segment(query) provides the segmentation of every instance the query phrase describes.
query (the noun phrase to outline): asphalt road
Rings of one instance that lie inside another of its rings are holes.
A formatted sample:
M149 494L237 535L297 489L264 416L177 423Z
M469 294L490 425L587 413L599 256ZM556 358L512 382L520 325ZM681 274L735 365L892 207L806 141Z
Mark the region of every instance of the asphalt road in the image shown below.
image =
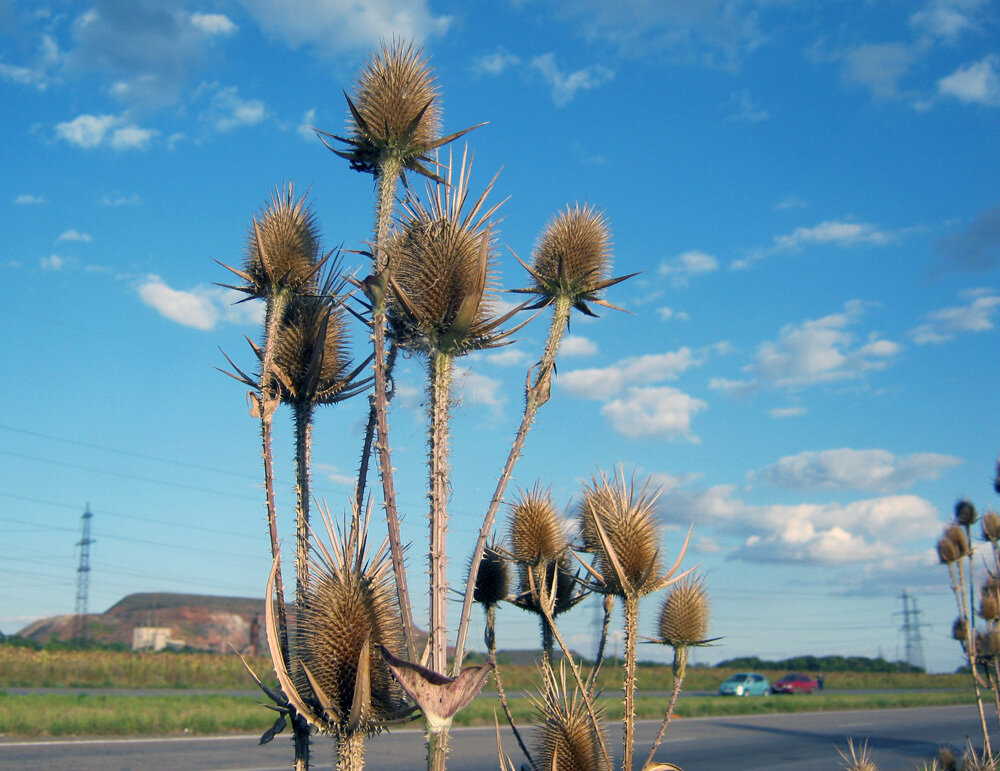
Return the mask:
M856 744L867 741L880 771L909 771L933 757L942 743L962 747L979 733L976 708L963 706L893 710L784 714L676 720L657 754L657 760L668 760L688 771L826 771L843 768L837 750L846 749L848 737ZM23 742L0 740L0 771L64 770L87 771L283 771L291 767L291 747L283 736L263 747L255 746L256 736ZM421 771L425 768L421 732L412 729L381 736L368 743L367 768L396 771ZM456 729L448 767L452 771L475 771L498 768L493 727ZM640 767L659 725L645 720L637 726L635 769ZM313 770L326 771L332 768L332 748L322 737L314 742ZM520 764L517 744L508 731L503 733L504 749ZM620 733L618 725L610 727L609 745L620 754ZM992 710L987 719L995 731L998 722ZM992 740L1000 746L1000 731Z

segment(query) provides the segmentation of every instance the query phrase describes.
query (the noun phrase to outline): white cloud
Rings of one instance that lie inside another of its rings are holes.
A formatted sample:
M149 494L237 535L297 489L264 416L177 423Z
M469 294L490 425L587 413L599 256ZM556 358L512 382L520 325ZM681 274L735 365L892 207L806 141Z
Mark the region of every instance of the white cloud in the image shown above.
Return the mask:
M809 245L832 243L841 246L852 246L858 244L884 245L891 240L889 235L872 224L837 221L826 221L812 227L798 227L792 233L775 237L774 242L774 251L782 251L794 249Z
M719 377L710 378L709 384L709 388L735 398L740 398L745 397L759 390L759 385L756 380L748 379L736 380Z
M64 241L91 242L93 237L90 234L76 231L75 229L71 229L64 232L57 238L57 242Z
M755 103L748 89L744 89L731 95L730 102L730 113L728 117L729 121L755 123L767 121L770 116L767 110L762 108Z
M862 565L873 561L884 566L900 560L900 546L915 539L924 539L939 528L939 514L933 505L916 495L891 495L845 503L770 505L753 505L732 496L735 488L725 485L701 490L668 490L659 499L659 512L664 521L686 526L693 521L699 523L700 532L707 528L719 538L739 542L730 552L731 556L744 560L800 563L818 565Z
M125 195L119 194L113 195L103 195L100 200L100 203L105 206L120 206L137 205L142 202L138 194Z
M800 198L795 196L788 196L778 201L775 205L775 210L779 211L802 208L806 208L808 204Z
M771 484L790 489L813 490L862 490L876 492L895 492L908 487L922 480L939 478L943 471L960 464L961 460L953 456L929 453L917 453L902 458L882 449L857 450L849 448L841 448L816 452L808 451L779 459L776 463L762 469L755 475Z
M677 311L669 307L662 307L657 309L657 313L663 321L677 320L678 321L688 321L689 317L688 313L683 311Z
M192 25L201 31L209 35L229 35L237 31L238 27L226 16L222 14L211 14L193 13L190 18Z
M353 488L357 483L357 477L353 475L343 473L337 466L321 463L315 463L314 467L324 478L332 483Z
M299 124L296 129L297 133L304 139L312 142L316 141L317 136L313 128L316 124L316 111L314 108L305 112L302 117Z
M154 309L163 317L180 324L202 330L210 330L222 322L244 325L262 323L264 312L261 303L250 302L235 304L245 296L235 291L219 287L200 285L190 290L177 290L170 287L155 275L149 275L137 289L140 298L145 304Z
M43 195L27 194L18 194L13 200L14 205L41 205L47 203L47 199Z
M590 339L579 335L567 335L562 342L559 351L561 355L569 357L584 357L594 355L598 352L598 347L597 343Z
M939 80L937 84L939 94L953 97L964 103L974 103L990 106L1000 106L1000 56L990 53L980 61L959 69L950 75Z
M951 266L974 271L987 270L1000 263L1000 202L978 213L964 230L940 240L935 246L937 251Z
M33 87L39 91L45 91L49 83L49 77L44 71L34 68L11 65L0 62L0 79L20 85L29 86Z
M691 278L718 270L718 261L714 256L698 250L692 250L683 253L669 260L662 260L658 270L659 275L669 278L673 286L686 286Z
M988 0L933 0L920 10L912 14L910 18L911 25L934 38L942 39L948 42L954 42L962 33L975 30L979 26L974 14L987 5Z
M870 370L884 368L900 348L898 344L878 337L876 333L871 333L864 344L857 346L855 336L846 329L857 323L865 310L865 305L859 301L849 301L841 313L782 327L778 340L763 343L759 346L750 369L760 380L776 386L799 386L861 377Z
M579 397L600 400L609 399L627 387L650 385L665 380L675 380L688 369L701 363L687 346L676 351L623 359L608 367L576 370L560 375L556 381L572 394Z
M535 57L531 60L530 67L540 73L546 83L550 86L553 100L557 107L562 107L569 103L579 90L590 90L602 86L614 77L614 71L599 65L593 65L568 73L561 70L556 63L554 54L548 53L543 55Z
M876 99L891 99L900 97L899 81L908 74L919 53L915 47L901 43L880 43L860 46L842 53L844 79L867 88Z
M607 403L601 407L602 414L609 419L616 431L630 438L673 438L684 437L694 442L698 439L691 432L691 416L709 406L704 402L672 387L630 387L623 396Z
M519 366L525 364L530 358L529 354L522 350L508 346L482 356L486 361L496 366L505 367L510 367Z
M772 418L779 419L798 417L806 414L806 408L801 406L794 406L796 407L776 408L771 409L768 413Z
M459 366L454 366L454 396L466 405L481 405L498 408L506 401L502 391L502 385L499 380L480 374Z
M511 67L519 65L521 61L519 57L502 49L500 49L492 53L477 58L473 64L473 69L477 74L494 76L498 76Z
M1000 296L990 290L972 290L962 294L969 301L966 305L944 308L931 312L927 316L928 321L911 330L910 334L914 341L919 344L946 342L954 338L957 334L965 332L982 332L994 329L994 319L1000 306Z
M267 33L281 39L294 48L304 45L314 46L317 53L323 54L362 50L375 46L394 37L405 40L414 40L419 44L432 37L444 35L451 26L451 16L434 16L426 0L368 0L364 2L331 2L327 0L297 0L292 14L286 0L243 0L243 4Z
M40 258L39 262L41 269L48 271L60 271L66 264L66 260L58 255L53 254L47 257Z
M159 133L153 129L141 128L128 121L124 114L119 116L82 114L71 121L57 123L56 128L56 137L83 149L94 149L101 146L109 146L116 150L145 149L153 137Z
M204 118L215 130L224 133L240 127L255 125L260 123L268 117L268 112L265 104L262 100L244 99L239 96L237 87L232 86L228 87L221 87L217 84L203 84L198 91L213 91L209 106Z

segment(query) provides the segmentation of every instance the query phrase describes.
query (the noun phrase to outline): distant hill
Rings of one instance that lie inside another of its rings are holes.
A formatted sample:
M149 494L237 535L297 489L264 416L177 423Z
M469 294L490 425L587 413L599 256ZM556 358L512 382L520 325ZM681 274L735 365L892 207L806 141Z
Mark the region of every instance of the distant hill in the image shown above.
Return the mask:
M106 644L118 643L132 646L134 629L141 626L168 629L172 646L204 651L227 651L230 644L240 651L252 652L255 646L261 654L267 651L263 633L264 603L263 599L189 594L157 593L137 593L126 596L101 614L88 614L86 621L89 639ZM71 640L75 633L76 616L71 613L35 621L20 631L19 635L43 644L53 639Z

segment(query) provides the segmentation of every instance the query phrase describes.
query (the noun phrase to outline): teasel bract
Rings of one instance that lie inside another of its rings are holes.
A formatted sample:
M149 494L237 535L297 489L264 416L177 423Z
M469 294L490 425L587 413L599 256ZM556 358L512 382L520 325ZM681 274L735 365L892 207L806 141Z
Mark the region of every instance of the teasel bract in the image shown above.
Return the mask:
M406 716L412 709L407 706L403 690L389 670L378 647L401 650L403 643L385 542L373 557L368 555L367 534L371 512L370 504L363 518L354 506L349 523L345 522L339 532L334 528L328 511L322 511L330 546L315 537L312 543L312 580L298 607L297 658L291 671L273 649L276 631L272 600L277 559L268 584L267 619L268 640L279 684L296 712L321 732L333 735L338 745L338 771L357 771L364 766L364 738L381 730L389 722Z
M543 669L544 689L540 697L531 697L541 719L536 726L535 755L535 767L547 771L610 771L611 765L603 750L603 737L599 735L599 723L591 718L586 703L578 689L568 687L565 663L561 663L558 675L550 668ZM597 710L597 717L601 718L601 711Z
M673 566L662 575L659 545L660 534L656 506L658 495L646 487L636 490L634 478L627 482L622 468L610 478L599 472L584 489L578 509L581 536L585 548L595 553L595 565L588 568L595 580L594 590L618 596L623 599L625 620L625 647L623 767L630 768L634 746L636 649L638 629L638 605L641 597L660 590L685 577L690 571L675 576L686 551L690 536L690 532Z

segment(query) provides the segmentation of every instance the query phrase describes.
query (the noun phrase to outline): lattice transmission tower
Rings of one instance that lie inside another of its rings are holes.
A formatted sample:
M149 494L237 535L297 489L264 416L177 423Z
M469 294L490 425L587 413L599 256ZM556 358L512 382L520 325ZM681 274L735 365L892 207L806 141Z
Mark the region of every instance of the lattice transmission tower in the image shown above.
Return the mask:
M901 596L903 607L902 613L903 619L903 625L901 629L904 635L905 653L906 662L913 667L925 668L922 638L919 617L920 612L917 608L916 599L903 590Z
M82 516L82 538L76 545L80 550L79 564L77 570L74 641L81 645L87 643L87 625L89 581L90 563L90 545L96 542L91 537L91 521L93 516L88 503Z

